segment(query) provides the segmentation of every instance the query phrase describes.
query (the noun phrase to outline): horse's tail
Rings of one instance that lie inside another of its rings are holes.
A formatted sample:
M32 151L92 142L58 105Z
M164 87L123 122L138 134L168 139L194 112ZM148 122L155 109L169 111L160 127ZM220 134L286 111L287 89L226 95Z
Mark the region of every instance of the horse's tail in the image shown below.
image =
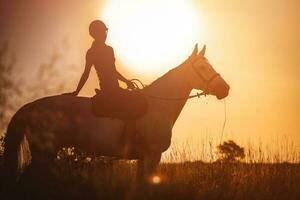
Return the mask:
M26 132L26 128L25 117L18 116L17 112L10 122L8 126L4 141L4 152L3 156L4 160L4 169L5 179L10 182L14 182L17 181L27 165L29 165L31 160L31 153L29 147L28 141L25 134Z

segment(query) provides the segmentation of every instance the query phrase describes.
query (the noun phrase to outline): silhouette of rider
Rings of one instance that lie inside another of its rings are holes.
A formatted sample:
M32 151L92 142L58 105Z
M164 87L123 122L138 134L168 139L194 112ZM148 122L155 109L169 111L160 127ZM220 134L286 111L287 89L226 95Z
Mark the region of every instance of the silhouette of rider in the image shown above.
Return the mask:
M81 77L76 90L68 94L72 95L77 96L89 77L90 71L92 66L94 66L98 76L99 80L100 87L102 92L109 94L113 94L117 93L120 88L119 86L118 79L126 83L128 88L134 89L133 83L129 80L128 80L123 76L116 70L114 52L113 48L105 44L107 36L108 29L104 23L100 20L96 20L90 23L89 30L90 35L94 38L91 48L87 51L86 56L86 62L84 71Z
M81 77L76 90L73 92L66 94L77 96L82 88L86 82L90 73L91 67L94 66L97 73L99 79L99 83L102 93L107 96L110 96L111 102L109 102L117 108L116 103L120 105L129 102L123 102L129 100L125 97L130 94L119 86L118 79L126 83L129 89L133 89L135 88L134 84L119 73L116 69L114 52L113 48L105 44L108 29L104 23L100 20L96 20L90 23L89 30L90 35L94 38L91 48L87 51L86 56L86 62L84 71ZM135 121L126 116L129 113L122 110L120 110L122 118L126 123L125 129L122 140L124 147L123 154L128 157L132 150L132 148L135 130ZM120 106L123 108L129 106Z

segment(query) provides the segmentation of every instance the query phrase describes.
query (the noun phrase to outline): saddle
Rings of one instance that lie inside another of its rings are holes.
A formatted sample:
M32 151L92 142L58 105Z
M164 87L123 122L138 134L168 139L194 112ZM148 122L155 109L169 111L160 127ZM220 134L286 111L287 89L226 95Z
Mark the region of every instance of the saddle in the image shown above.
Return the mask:
M146 113L148 107L147 102L145 96L141 93L140 89L130 90L120 89L116 92L110 93L106 93L100 90L95 89L96 94L91 98L92 104L92 111L96 117L105 117L116 118L120 119L124 121L135 121Z

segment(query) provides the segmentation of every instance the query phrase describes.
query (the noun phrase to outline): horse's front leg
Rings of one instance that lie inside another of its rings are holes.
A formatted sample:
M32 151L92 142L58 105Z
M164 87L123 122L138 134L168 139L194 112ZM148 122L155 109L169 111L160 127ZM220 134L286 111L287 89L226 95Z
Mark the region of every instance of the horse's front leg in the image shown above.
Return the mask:
M161 157L161 153L153 152L146 152L148 153L144 153L142 157L139 159L138 163L137 174L137 178L138 182L148 182L152 181L152 177L155 175L157 167L160 161Z

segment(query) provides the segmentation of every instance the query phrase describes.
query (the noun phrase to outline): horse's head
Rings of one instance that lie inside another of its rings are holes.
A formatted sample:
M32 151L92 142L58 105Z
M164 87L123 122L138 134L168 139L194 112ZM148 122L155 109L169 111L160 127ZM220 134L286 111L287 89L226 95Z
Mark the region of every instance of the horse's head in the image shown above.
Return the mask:
M188 70L189 74L187 78L190 85L193 89L198 89L203 91L207 94L215 95L218 99L222 99L228 96L229 89L230 89L229 85L225 82L221 75L216 72L208 61L205 57L206 46L205 48L205 45L198 55L198 49L196 44L194 51L193 52L187 61L187 65L186 66Z

